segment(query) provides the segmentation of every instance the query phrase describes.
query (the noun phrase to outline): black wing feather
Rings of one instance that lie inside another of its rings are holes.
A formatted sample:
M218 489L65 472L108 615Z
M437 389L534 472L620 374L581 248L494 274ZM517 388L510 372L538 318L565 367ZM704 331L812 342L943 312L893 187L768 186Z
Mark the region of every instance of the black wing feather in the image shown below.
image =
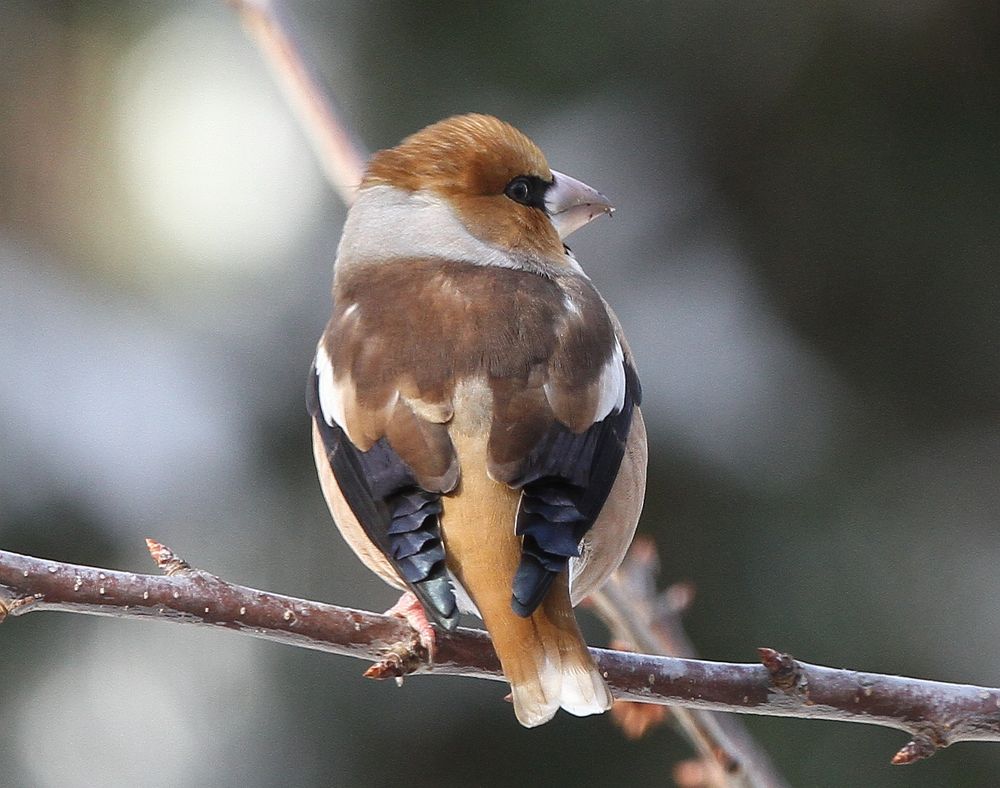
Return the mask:
M307 408L319 431L333 474L349 506L366 534L387 558L438 624L450 630L457 626L458 616L456 601L445 567L445 553L440 531L441 495L420 488L411 469L382 437L367 452L357 449L340 426L326 423L319 401L318 378L314 365L311 369L307 389Z
M562 424L555 424L530 453L524 472L511 485L522 488L522 497L516 521L516 533L522 536L522 558L512 584L512 609L520 616L529 617L541 602L555 578L566 569L570 558L580 556L579 545L585 534L597 519L617 477L624 454L634 408L641 403L641 388L634 368L628 360L624 361L625 382L624 407L582 433L575 434Z

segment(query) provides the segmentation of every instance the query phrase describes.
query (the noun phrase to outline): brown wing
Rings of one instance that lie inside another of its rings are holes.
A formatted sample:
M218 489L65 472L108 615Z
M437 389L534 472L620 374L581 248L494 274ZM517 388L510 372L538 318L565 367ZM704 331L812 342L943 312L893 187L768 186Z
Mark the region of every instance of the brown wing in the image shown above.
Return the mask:
M632 363L622 360L620 373L624 378L624 395L620 406L584 431L577 433L559 421L553 423L519 466L519 474L504 481L521 490L522 496L516 520L516 533L522 537L522 560L513 581L512 607L520 615L528 617L541 602L555 578L567 568L569 559L581 556L580 545L587 533L596 522L618 477L632 425L633 414L641 399L641 389Z
M618 475L597 520L580 545L580 557L570 559L570 588L573 606L577 604L589 594L599 589L621 563L633 539L644 502L648 454L646 429L640 407L636 407ZM614 328L615 334L622 348L625 361L634 366L634 358L617 316L605 302L605 308Z
M635 407L630 430L618 475L599 516L580 544L580 556L570 559L570 589L573 606L600 588L621 563L633 539L643 505L646 479L647 455L646 429L640 409Z
M329 385L313 365L307 389L307 406L323 449L323 457L343 498L366 536L379 550L405 585L417 595L430 615L442 626L452 630L459 622L456 600L448 578L440 530L441 494L457 483L457 463L455 475L428 483L404 460L384 435L362 450L349 438L344 426L336 421L321 401L321 383ZM404 402L397 402L393 411L407 409L406 422L416 421ZM385 433L398 432L390 427L397 416L391 415ZM411 433L420 430L411 424L408 439L420 440Z

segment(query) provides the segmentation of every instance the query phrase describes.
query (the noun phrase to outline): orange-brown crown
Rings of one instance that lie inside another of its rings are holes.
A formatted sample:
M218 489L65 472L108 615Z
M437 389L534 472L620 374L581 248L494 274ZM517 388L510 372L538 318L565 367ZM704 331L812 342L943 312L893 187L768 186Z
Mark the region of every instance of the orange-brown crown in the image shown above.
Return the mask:
M550 183L553 176L540 149L522 132L495 117L479 114L466 114L439 121L408 137L396 147L380 151L370 161L362 188L386 184L409 191L427 191L447 199L469 232L481 240L507 250L558 261L564 258L562 243L544 210L515 202L505 195L505 188L517 176L533 176Z
M370 162L363 186L382 183L410 190L431 190L445 195L457 193L486 195L502 193L505 186L517 175L534 175L551 181L551 173L542 152L527 136L509 124L492 116L477 114L467 114L452 117L435 123L408 137L396 147L377 152Z

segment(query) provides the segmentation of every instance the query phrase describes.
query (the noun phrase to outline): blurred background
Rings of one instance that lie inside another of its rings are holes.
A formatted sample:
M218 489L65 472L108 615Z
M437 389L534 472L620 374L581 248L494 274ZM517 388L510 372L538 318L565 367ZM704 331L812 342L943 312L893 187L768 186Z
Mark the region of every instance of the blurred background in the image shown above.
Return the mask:
M992 1L599 3L301 2L286 3L307 51L368 147L385 147L440 117L471 110L501 115L535 138L553 165L603 190L620 210L574 235L574 251L622 320L640 364L652 450L644 530L660 546L663 581L691 580L699 592L686 624L704 658L751 662L764 644L822 664L1000 686L1000 269L1000 14ZM0 548L72 562L150 571L142 537L156 537L199 566L244 585L381 610L396 596L353 558L330 523L313 471L302 391L315 342L328 316L331 267L344 214L236 15L222 3L4 1L0 6ZM361 680L363 663L188 627L47 613L9 621L0 630L0 784L5 786L408 785L663 785L688 748L668 728L628 743L606 718L558 718L534 732L518 727L500 685L467 679L416 678L401 688ZM1000 746L963 743L911 768L887 765L905 736L869 726L745 717L746 723L794 786L977 786L997 783ZM588 618L590 641L607 642L600 624Z

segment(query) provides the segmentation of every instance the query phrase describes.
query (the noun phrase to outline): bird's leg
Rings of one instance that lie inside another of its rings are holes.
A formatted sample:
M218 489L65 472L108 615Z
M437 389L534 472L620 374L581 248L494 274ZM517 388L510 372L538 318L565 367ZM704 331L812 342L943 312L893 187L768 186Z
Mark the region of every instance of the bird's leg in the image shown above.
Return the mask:
M402 685L403 677L419 669L426 660L432 664L435 650L435 633L420 602L412 592L406 592L400 598L385 614L400 618L407 622L417 637L420 645L419 650L412 637L391 646L385 652L364 674L365 678L379 679L394 678L398 684Z
M408 591L401 595L400 599L389 609L385 613L405 620L418 635L420 643L427 652L429 661L433 663L436 640L436 634L421 603L412 592Z

